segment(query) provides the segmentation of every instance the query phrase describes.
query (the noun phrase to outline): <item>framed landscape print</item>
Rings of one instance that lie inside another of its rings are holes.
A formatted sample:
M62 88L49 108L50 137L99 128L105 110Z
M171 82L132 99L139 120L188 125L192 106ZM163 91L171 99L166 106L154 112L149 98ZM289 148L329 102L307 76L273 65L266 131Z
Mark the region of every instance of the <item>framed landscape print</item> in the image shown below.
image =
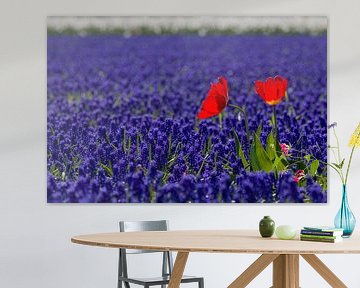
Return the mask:
M323 17L125 17L48 17L47 24L47 199L50 203L327 203L327 19Z

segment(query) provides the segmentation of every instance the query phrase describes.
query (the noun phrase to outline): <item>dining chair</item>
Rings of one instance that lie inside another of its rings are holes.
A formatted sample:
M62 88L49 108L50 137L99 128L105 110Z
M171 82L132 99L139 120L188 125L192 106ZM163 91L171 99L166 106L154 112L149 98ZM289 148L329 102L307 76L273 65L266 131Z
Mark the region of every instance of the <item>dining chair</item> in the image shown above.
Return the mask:
M122 288L123 282L125 288L131 288L130 283L142 286L145 288L149 288L151 286L160 286L164 288L168 285L172 271L173 265L172 253L168 251L163 252L161 251L140 250L130 249L119 249L118 279L118 288ZM160 277L144 278L139 278L129 277L127 263L127 254L141 254L143 253L163 253L162 262L162 274ZM150 231L168 231L168 220L160 220L158 221L120 221L120 232ZM198 283L198 288L204 288L204 280L202 277L188 276L184 275L181 280L181 283Z

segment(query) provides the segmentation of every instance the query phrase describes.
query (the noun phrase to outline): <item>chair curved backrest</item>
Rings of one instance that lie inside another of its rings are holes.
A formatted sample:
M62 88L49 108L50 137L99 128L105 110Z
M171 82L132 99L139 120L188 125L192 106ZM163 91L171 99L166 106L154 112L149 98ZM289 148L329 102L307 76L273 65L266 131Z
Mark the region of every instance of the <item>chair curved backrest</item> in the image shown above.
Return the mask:
M120 228L120 232L131 232L150 231L166 231L169 229L169 225L167 220L157 220L155 221L121 221L119 222ZM131 254L152 253L157 253L161 251L142 250L130 249L126 249L126 254Z
M162 270L162 276L171 275L172 271L173 263L172 254L168 251L153 251L147 250L125 249L119 249L119 268L118 275L122 277L128 277L127 264L127 259L126 255L129 254L154 253L163 253ZM159 220L157 221L119 221L120 228L120 232L128 232L151 231L166 231L169 229L168 220ZM125 280L125 288L130 287L129 284ZM121 281L119 281L119 287L121 287Z
M167 231L169 226L167 220L156 220L154 221L121 221L119 222L120 226L120 231L122 232L126 232L147 231Z

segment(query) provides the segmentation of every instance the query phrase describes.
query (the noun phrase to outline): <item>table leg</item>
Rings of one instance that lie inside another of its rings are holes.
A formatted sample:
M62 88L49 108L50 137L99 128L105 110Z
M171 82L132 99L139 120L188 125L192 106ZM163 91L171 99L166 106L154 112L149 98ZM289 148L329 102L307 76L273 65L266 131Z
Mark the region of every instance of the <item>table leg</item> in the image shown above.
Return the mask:
M181 281L185 268L189 253L190 252L178 252L176 258L170 280L168 287L169 288L179 288L180 286Z
M329 269L316 255L312 254L305 254L301 255L323 278L331 287L340 288L346 288L347 286Z
M282 254L274 260L273 265L273 284L272 288L299 288L299 255L287 254Z
M245 287L255 278L271 263L280 255L277 254L263 254L244 271L239 277L228 286L228 288L243 288Z
M299 255L295 254L283 254L279 255L275 254L263 254L252 264L234 281L227 288L244 288L255 278L273 261L273 286L270 288L299 288ZM324 278L331 287L336 288L348 288L315 254L302 254L301 256Z

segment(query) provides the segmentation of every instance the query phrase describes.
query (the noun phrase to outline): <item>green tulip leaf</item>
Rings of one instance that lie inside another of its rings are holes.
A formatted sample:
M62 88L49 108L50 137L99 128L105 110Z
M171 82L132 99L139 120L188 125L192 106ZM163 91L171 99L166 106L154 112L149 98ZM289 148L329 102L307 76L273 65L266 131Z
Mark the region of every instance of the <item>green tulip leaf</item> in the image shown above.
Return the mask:
M286 170L286 167L283 162L287 161L285 160L283 156L278 157L277 155L273 164L273 169L277 171L281 171Z
M255 141L254 141L250 149L250 164L253 171L260 171L261 169L258 160L256 152Z
M266 151L270 159L271 160L273 161L275 159L276 153L275 138L272 132L273 131L271 131L268 136L267 139Z
M263 146L257 134L255 134L254 137L254 144L257 161L261 170L268 172L272 171L273 167L273 164Z
M235 141L236 149L236 154L241 160L244 168L249 167L249 165L247 159L245 157L242 147L241 143L237 134L234 128L233 131Z
M316 173L319 166L319 160L315 160L311 163L309 171L311 176L314 176Z

